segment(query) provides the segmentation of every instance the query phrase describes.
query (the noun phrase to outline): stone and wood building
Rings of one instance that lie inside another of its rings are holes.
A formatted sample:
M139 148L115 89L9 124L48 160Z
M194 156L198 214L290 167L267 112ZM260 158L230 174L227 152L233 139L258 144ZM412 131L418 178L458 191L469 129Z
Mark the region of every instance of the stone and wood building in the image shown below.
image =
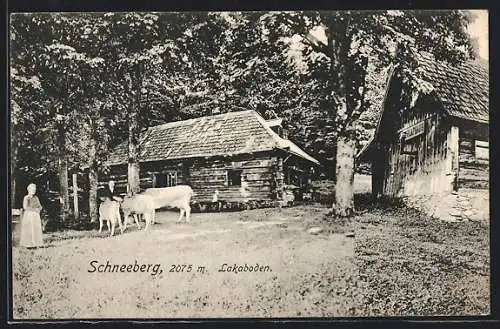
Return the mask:
M193 188L195 195L193 199L195 203L214 202L244 202L251 201L271 203L286 199L286 186L302 187L307 184L314 170L318 168L319 162L286 138L281 119L266 120L253 110L248 110L215 115L168 123L152 127L143 133L139 141L140 185L141 190L150 187L163 187L186 184ZM116 182L116 187L121 193L126 193L127 177L127 140L111 151L106 163L109 169L108 174L99 176L100 185L104 185L110 178Z
M358 161L371 163L372 181L372 192L375 197L403 197L414 200L431 213L442 217L451 214L455 217L466 218L486 216L489 206L489 80L488 67L477 61L464 63L457 66L438 61L428 54L416 55L427 91L415 94L409 107L402 104L403 85L397 75L397 69L392 69L388 79L382 111L374 136L358 155Z

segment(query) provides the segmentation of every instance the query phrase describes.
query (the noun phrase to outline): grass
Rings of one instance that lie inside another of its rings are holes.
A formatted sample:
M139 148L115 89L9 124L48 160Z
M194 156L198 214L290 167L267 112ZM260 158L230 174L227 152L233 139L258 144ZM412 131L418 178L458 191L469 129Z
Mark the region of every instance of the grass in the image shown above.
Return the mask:
M150 232L139 231L131 225L124 234L113 237L94 231L73 231L55 232L44 235L49 247L33 250L13 248L13 306L15 318L94 318L107 317L130 318L213 317L297 317L451 315L485 314L489 312L489 231L487 223L445 223L425 217L416 211L392 204L375 204L366 196L357 196L359 214L346 221L325 221L329 207L318 205L306 205L283 209L273 208L209 214L193 214L191 223L175 224L177 213L161 212ZM162 264L164 272L155 276L145 273L88 273L90 260L130 264L137 260L143 263ZM224 263L269 265L273 272L257 273L226 273L216 271ZM191 264L195 267L204 266L207 272L173 273L168 271L171 264ZM310 235L307 230L314 226L325 228L321 234ZM355 238L346 237L346 231L355 231Z
M459 223L449 223L429 218L414 210L402 207L390 211L376 210L358 217L355 252L357 264L360 270L360 278L365 287L363 308L360 313L369 316L385 316L476 315L489 314L490 310L489 230L488 223L475 222Z

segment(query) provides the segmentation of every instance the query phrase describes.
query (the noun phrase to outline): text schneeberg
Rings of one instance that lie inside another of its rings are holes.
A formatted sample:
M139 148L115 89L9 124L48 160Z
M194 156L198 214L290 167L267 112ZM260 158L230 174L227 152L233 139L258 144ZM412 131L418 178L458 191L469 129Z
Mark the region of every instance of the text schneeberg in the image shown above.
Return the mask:
M154 276L158 274L162 274L161 264L139 264L136 259L133 264L111 264L108 259L105 263L100 263L96 260L90 261L90 267L88 270L89 273L99 272L97 273L115 273L122 272L120 273L128 272L130 273L135 272L139 272L150 273Z

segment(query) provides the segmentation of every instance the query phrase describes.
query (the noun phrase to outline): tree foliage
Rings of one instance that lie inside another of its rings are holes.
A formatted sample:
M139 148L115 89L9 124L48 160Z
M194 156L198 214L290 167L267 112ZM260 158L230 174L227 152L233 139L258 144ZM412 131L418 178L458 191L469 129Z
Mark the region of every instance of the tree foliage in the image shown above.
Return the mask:
M304 50L305 73L316 86L311 89L319 93L313 96L319 100L320 105L312 109L308 115L313 128L309 138L310 143L333 143L334 154L330 154L335 170L335 202L332 209L336 215L345 216L353 213L353 184L355 151L360 129L359 119L370 107L368 96L369 86L367 77L370 65L381 67L392 63L399 66L397 73L410 92L425 90L425 84L416 65L412 51L428 51L435 55L436 59L449 61L455 63L472 56L474 52L466 28L472 17L466 12L458 10L442 11L349 11L284 12L264 14L262 19L271 31L276 34L275 40L284 35L290 37L299 36L306 46ZM318 37L318 31L322 36Z
M425 87L413 60L411 51L429 51L439 59L455 63L474 56L474 47L465 29L473 18L466 11L448 10L444 11L346 11L191 13L143 13L19 14L12 16L10 35L12 154L14 172L21 172L30 179L47 180L51 173L61 171L60 162L66 160L68 170L81 170L91 167L103 173L106 169L103 164L109 149L128 138L130 146L129 163L137 163L139 133L146 127L171 121L244 109L254 109L267 118L283 117L291 139L330 168L329 177L339 176L339 171L351 170L353 165L337 165L339 140L353 149L352 153L369 139L379 113L389 65L397 65L402 78L413 91Z

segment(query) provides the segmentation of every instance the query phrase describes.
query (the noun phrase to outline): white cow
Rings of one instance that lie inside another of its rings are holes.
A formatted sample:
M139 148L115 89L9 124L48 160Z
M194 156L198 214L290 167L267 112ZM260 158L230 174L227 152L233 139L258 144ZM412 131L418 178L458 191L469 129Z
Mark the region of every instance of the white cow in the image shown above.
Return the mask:
M123 234L124 228L123 229L119 210L120 204L116 201L105 200L100 204L99 209L99 222L100 226L99 228L99 232L102 232L103 222L106 221L111 236L115 235L114 234L115 228L118 222L121 233ZM111 228L109 227L111 222Z
M155 211L155 205L152 197L148 195L142 194L137 194L133 196L125 196L121 204L122 209L124 214L124 223L125 229L127 226L127 220L130 215L133 215L136 224L139 230L141 227L138 220L139 215L143 215L146 223L145 230L149 228L150 223L154 223Z
M191 187L187 185L178 185L178 186L158 188L150 188L146 189L142 194L150 196L153 198L154 204L155 209L166 208L164 207L173 208L177 208L180 210L180 214L179 218L177 222L181 221L185 214L186 222L190 221L191 206L190 208L191 198L193 197L194 193Z

